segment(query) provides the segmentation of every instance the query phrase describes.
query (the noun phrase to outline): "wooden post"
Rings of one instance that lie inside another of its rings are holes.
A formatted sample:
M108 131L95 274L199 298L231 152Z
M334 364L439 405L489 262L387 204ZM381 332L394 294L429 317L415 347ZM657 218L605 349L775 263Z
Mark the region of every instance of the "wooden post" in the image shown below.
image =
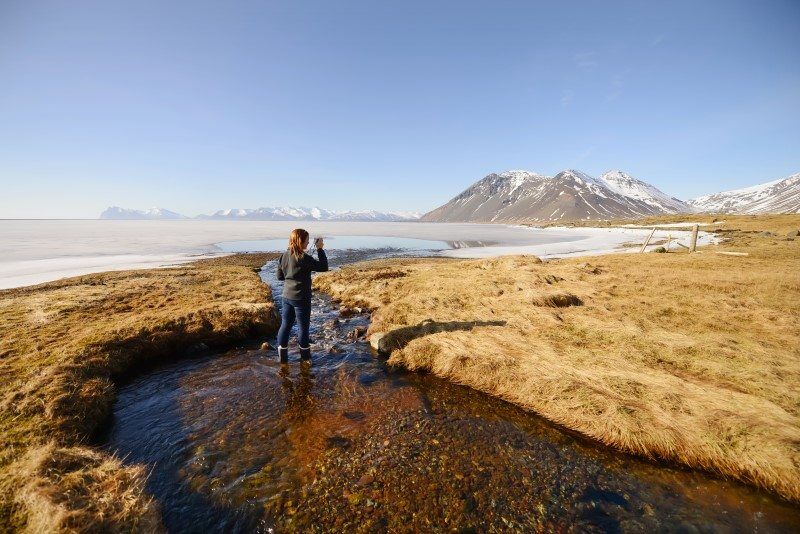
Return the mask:
M670 248L671 240L671 234L668 234L668 238L667 240L666 247L665 247L667 252L669 252Z
M644 254L647 245L648 245L656 230L655 226L643 244L639 252Z
M695 224L692 229L691 239L690 246L690 253L691 253L696 251L696 246L699 226Z

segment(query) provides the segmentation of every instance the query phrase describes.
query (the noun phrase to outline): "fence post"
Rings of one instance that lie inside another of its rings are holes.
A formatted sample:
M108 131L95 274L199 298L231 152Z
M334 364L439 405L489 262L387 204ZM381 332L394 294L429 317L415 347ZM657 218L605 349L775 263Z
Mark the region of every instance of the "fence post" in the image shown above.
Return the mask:
M647 245L648 245L656 230L655 226L643 244L639 252L644 254Z
M696 225L693 225L691 237L690 248L689 252L692 253L696 251L696 246L698 234L699 225L695 224Z

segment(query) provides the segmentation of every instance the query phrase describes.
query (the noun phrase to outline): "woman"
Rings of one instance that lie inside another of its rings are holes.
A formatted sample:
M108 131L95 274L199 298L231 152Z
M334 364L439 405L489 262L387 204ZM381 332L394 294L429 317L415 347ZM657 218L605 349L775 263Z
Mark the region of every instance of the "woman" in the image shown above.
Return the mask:
M292 326L296 319L299 327L298 341L302 360L308 360L311 356L309 334L309 330L311 307L311 271L323 272L328 270L328 262L322 238L316 238L315 243L318 253L318 260L305 253L309 239L309 233L303 229L295 229L290 233L288 250L282 254L278 261L277 278L284 281L282 297L281 324L277 337L279 359L281 363L288 363L288 342Z

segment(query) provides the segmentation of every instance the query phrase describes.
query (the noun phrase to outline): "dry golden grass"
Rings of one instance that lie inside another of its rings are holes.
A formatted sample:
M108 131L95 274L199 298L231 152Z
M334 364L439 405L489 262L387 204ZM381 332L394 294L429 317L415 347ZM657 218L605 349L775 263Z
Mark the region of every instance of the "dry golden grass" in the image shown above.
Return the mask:
M158 509L144 491L144 472L140 466L124 466L116 459L85 445L109 413L114 395L113 377L133 371L148 360L172 356L195 344L220 345L252 335L271 333L278 327L269 290L253 271L271 257L264 254L249 254L202 261L176 268L102 273L0 292L0 503L0 530L77 531L157 530L161 527Z
M620 450L711 471L765 488L795 502L800 501L800 240L787 240L786 231L800 228L800 216L743 218L718 217L727 219L724 243L698 253L630 254L542 262L531 256L512 256L480 260L389 260L359 264L317 277L315 285L347 304L373 309L369 334L385 333L380 348L391 351L390 363L428 371L526 407L555 422ZM748 256L717 255L713 250L744 251ZM780 236L765 236L759 232L770 231Z

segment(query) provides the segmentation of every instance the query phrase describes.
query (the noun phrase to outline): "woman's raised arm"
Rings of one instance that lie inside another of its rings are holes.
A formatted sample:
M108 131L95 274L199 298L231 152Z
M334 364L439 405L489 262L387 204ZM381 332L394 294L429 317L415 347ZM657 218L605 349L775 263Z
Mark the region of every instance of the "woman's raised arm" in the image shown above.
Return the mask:
M317 249L319 259L316 259L312 256L308 254L305 255L305 260L307 264L311 271L319 272L323 272L328 271L329 267L327 256L324 250L320 248L321 249Z

